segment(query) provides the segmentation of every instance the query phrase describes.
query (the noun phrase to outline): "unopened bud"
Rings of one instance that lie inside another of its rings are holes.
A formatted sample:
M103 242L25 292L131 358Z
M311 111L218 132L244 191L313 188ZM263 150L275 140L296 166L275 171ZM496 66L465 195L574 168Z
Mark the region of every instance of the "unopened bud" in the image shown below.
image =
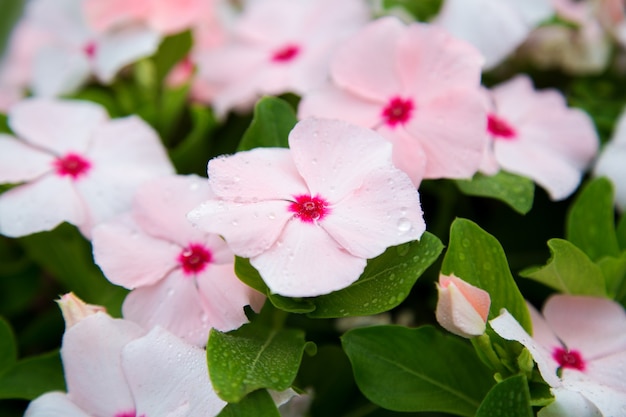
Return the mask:
M436 309L436 318L440 325L447 330L457 335L467 338L482 335L485 331L486 323L489 311L490 303L490 298L489 293L464 281L453 275L448 276L444 275L440 275L437 286L438 292L438 301Z

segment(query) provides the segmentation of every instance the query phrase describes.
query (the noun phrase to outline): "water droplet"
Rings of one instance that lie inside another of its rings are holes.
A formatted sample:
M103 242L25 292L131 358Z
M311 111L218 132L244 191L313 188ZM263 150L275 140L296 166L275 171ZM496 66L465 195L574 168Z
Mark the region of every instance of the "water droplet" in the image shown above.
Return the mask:
M200 186L199 183L195 182L190 184L189 189L190 191L194 191L198 190Z
M274 220L276 217L275 213L271 212L273 213L269 213L267 217L269 218L267 219Z
M465 254L462 253L458 254L458 256L459 260L464 261L466 258Z
M316 158L313 158L311 161L312 164L315 165L319 162L318 161Z
M412 226L411 221L406 218L401 218L398 220L397 227L399 232L401 233L405 233L411 230Z
M462 240L462 246L466 248L469 248L471 245L471 243L468 238L467 240L466 238Z
M232 220L231 224L234 226L238 226L239 224L237 220Z

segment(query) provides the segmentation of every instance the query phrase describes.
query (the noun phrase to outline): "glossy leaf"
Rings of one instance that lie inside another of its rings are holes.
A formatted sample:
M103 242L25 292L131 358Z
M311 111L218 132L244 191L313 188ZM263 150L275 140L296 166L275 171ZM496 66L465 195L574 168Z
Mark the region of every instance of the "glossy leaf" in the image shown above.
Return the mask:
M520 275L542 283L560 292L575 295L606 296L606 285L603 273L599 266L592 262L586 254L570 242L562 239L551 239L548 243L552 256L545 266L526 269Z
M566 233L566 238L588 255L591 260L595 262L604 256L619 256L620 250L615 230L613 190L611 182L605 178L598 178L586 184L575 200L567 216Z
M478 173L470 180L457 180L456 183L460 190L466 195L493 198L502 201L521 214L525 214L532 208L534 197L534 191L535 187L533 181L525 177L520 176L502 171L494 175L489 176Z
M342 337L342 343L345 351L351 361L356 382L363 394L371 401L387 409L398 411L437 411L472 417L493 383L493 379L491 373L478 358L469 344L457 337L444 335L431 326L426 326L414 329L398 326L378 326L351 330Z
M476 417L499 417L503 416L512 417L533 417L533 412L531 407L529 390L527 381L525 375L516 375L500 382L491 389L481 404L476 414Z
M623 252L620 257L605 257L599 260L597 264L602 271L604 276L608 295L619 302L623 302L626 301L626 252Z
M497 317L502 308L506 308L526 330L530 332L531 322L525 301L516 284L511 274L504 251L497 239L469 220L458 218L451 225L449 246L442 265L442 272L446 275L453 274L471 284L489 292L491 299L491 305L489 315L490 319Z
M284 100L274 97L264 97L257 102L254 111L254 117L249 127L246 131L238 147L238 151L244 151L259 147L277 147L288 148L288 136L297 121L296 115L292 107Z
M626 215L622 214L616 230L618 242L621 250L626 250Z
M189 52L192 46L193 41L192 36L190 31L186 31L168 37L162 42L153 58L152 58L155 64L156 74L156 79L160 82L164 79L174 66L183 59Z
M251 393L237 403L229 403L220 413L217 417L281 417L269 393L265 390L258 390Z
M43 355L29 357L19 361L6 371L0 375L0 399L22 399L31 400L46 392L56 390L65 390L65 386L63 370L60 356L58 352L51 352Z
M211 143L209 135L217 126L217 122L211 109L201 105L192 105L190 108L192 123L192 130L170 153L171 159L176 168L178 173L183 174L195 173L201 175L206 176L209 157L211 153Z
M14 365L17 360L17 348L14 334L10 325L4 318L0 317L0 375Z

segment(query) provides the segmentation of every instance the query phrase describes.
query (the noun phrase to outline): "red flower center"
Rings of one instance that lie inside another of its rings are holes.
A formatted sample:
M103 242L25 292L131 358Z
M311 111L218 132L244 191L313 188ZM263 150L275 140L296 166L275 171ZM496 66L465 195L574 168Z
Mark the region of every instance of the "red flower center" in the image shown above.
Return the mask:
M201 244L196 244L192 243L185 247L178 256L177 260L182 267L184 273L188 275L193 275L202 272L213 259L211 251Z
M294 196L296 202L292 202L288 208L290 212L294 213L295 217L306 223L311 223L322 220L326 215L330 213L330 209L327 202L322 198L318 196L312 197L309 195L300 195L298 196Z
M559 347L554 349L552 356L559 364L561 367L566 368L576 369L582 371L585 369L585 362L579 352L575 350L569 350Z
M299 46L293 44L289 44L275 51L272 56L272 61L282 63L288 62L294 59L300 52Z
M395 127L398 123L403 125L411 118L414 108L414 102L410 99L405 99L398 97L393 97L382 111L382 116L386 124L391 127Z
M91 163L86 159L80 155L73 153L69 153L62 157L57 158L53 163L56 173L60 176L71 176L74 180L87 173L91 167Z
M487 129L489 133L497 138L510 139L514 139L517 135L516 131L508 122L494 114L488 114L488 118Z
M91 41L89 42L83 46L83 51L87 56L89 59L93 59L95 56L97 47L95 42Z
M114 417L136 417L136 411L132 410L134 411L128 411L124 412L116 413ZM142 414L140 417L144 417L146 416Z

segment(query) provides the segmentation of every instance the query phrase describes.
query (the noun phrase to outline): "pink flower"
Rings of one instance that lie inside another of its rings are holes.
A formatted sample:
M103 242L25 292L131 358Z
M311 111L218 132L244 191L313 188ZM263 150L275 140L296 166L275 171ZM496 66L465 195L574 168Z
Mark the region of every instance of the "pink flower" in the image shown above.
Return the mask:
M134 116L111 120L103 108L91 102L43 99L26 99L12 107L8 115L9 126L17 136L0 135L0 183L14 183L19 185L0 195L0 234L15 237L52 229L64 221L75 225L88 237L94 225L107 220L129 208L132 196L139 184L154 177L173 173L173 168L156 134L145 122Z
M615 197L617 206L622 212L626 211L626 164L623 163L626 161L626 110L623 111L618 120L611 139L603 148L596 162L594 169L594 175L599 176L606 176L611 180L615 189Z
M501 168L507 171L531 178L548 192L549 196L554 200L564 199L574 192L580 182L583 173L598 152L599 140L591 118L580 109L568 108L562 93L552 90L535 91L529 77L521 75L495 87L490 91L488 99L487 131L492 145L487 149L481 170L489 174L495 173Z
M438 301L436 309L436 318L438 322L442 327L451 332L462 337L468 338L481 335L485 332L486 323L489 311L490 303L490 298L489 293L464 281L453 275L447 276L441 274L437 285L438 295Z
M248 257L273 293L295 297L316 296L344 288L358 279L368 259L380 255L387 247L418 239L425 229L418 194L408 177L391 164L391 145L373 131L338 121L310 119L299 122L289 135L290 149L260 148L208 161L209 183L216 196L190 213L189 218L204 231L221 234L237 256Z
M441 10L434 23L440 25L456 36L469 42L478 48L485 58L485 69L491 69L501 62L525 40L533 28L550 17L554 11L550 0L445 0Z
M626 380L623 376L626 372L626 313L620 305L608 299L580 296L555 295L548 299L543 308L543 317L529 305L533 326L533 337L529 336L519 324L506 310L497 318L490 321L492 328L505 339L518 341L530 351L544 379L555 391L559 404L553 407L572 411L581 401L577 393L589 401L606 416L621 416L626 406ZM577 415L572 412L568 415Z
M74 294L70 292L61 296L57 303L61 311L67 328L71 327L87 317L95 314L99 312L106 313L106 309L102 306L88 304L83 301Z
M244 284L234 275L234 255L218 235L203 232L193 227L186 219L187 212L212 196L206 180L196 176L171 176L156 179L142 185L135 195L131 212L96 227L93 231L94 258L108 279L115 284L133 289L124 301L123 310L124 317L139 323L146 329L158 325L197 345L206 345L209 329L215 328L221 331L229 331L237 328L248 321L244 313L244 306L250 305L258 312L266 298Z
M325 79L330 56L338 42L364 24L367 19L367 9L361 0L345 0L338 2L331 0L266 0L247 2L240 18L235 22L231 38L221 46L208 51L198 58L200 78L216 87L212 103L218 116L223 116L231 109L249 110L261 95L274 95L289 92L301 94L321 84Z
M431 25L415 23L406 27L397 19L389 17L374 21L341 45L334 57L330 68L332 82L325 87L305 95L300 103L299 117L317 116L341 119L376 130L393 143L393 159L396 166L405 171L417 187L423 178L451 178L470 177L477 171L485 143L485 113L479 92L481 56L472 46L454 38L441 29Z
M61 351L68 393L49 392L32 401L25 413L25 417L64 416L80 417L97 416L126 417L137 416L142 417L174 416L203 417L217 416L226 403L218 398L212 387L207 370L206 353L203 349L188 344L158 326L147 333L135 323L110 317L104 313L95 313L67 329L64 335Z

